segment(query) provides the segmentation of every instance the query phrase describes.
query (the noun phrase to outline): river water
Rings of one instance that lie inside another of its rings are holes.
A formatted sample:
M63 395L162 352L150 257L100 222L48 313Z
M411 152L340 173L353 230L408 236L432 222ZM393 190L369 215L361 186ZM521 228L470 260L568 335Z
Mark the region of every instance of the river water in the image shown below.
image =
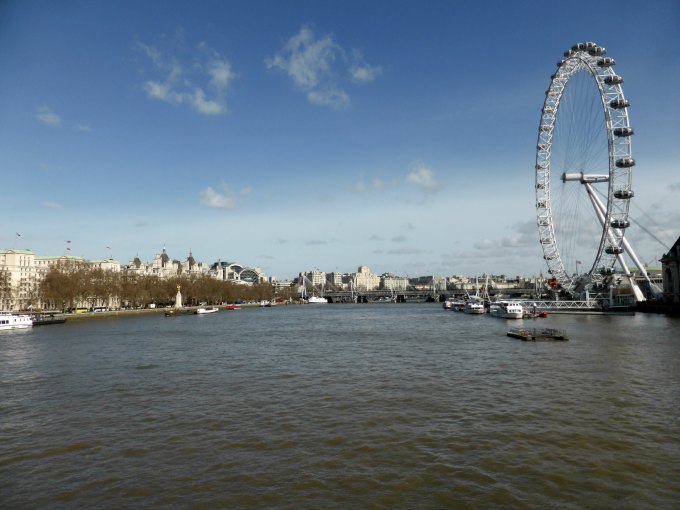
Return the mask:
M445 311L437 304L298 305L225 311L205 316L153 316L75 321L23 331L0 332L0 507L5 508L536 508L678 508L680 504L680 320L659 315L609 316L553 315L546 319L517 321ZM528 343L505 336L509 326L565 328L572 340L562 343Z

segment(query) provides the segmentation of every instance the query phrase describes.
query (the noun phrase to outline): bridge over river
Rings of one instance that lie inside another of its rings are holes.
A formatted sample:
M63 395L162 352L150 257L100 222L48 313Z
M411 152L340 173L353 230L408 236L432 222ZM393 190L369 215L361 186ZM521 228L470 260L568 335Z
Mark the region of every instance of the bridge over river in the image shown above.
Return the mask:
M462 289L444 290L422 289L412 289L396 291L392 291L388 289L382 290L360 291L328 291L324 293L324 297L330 302L374 302L386 301L407 302L442 302L449 298L458 298L463 299L468 296L468 292ZM491 298L507 298L511 299L530 298L537 295L534 288L522 289L517 289L505 289L495 292L490 290L489 294Z
M563 300L547 299L543 296L538 296L535 289L531 288L527 289L519 288L515 289L503 289L496 292L490 292L490 300L503 299L511 299L520 303L526 311L548 311L554 313L617 313L630 309L627 303L613 304L603 308L601 295L593 295L585 300ZM458 289L441 291L411 289L395 292L388 290L378 290L357 292L343 291L326 292L324 296L330 303L346 303L357 302L361 303L382 302L443 302L449 298L464 300L469 295L466 291Z

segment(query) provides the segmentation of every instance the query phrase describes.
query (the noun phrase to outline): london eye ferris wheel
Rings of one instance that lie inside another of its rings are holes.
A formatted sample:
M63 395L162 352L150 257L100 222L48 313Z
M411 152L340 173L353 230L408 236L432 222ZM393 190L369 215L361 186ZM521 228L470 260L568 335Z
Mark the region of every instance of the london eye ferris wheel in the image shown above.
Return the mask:
M558 62L546 93L539 124L535 171L536 212L539 238L549 273L560 287L573 293L608 284L619 266L626 274L630 273L623 257L625 251L641 267L638 259L625 238L626 229L630 226L629 207L634 195L632 188L632 172L635 162L632 156L631 138L634 132L630 125L628 111L630 104L623 92L623 78L614 71L615 60L607 56L604 48L592 42L578 43L564 53L564 58Z

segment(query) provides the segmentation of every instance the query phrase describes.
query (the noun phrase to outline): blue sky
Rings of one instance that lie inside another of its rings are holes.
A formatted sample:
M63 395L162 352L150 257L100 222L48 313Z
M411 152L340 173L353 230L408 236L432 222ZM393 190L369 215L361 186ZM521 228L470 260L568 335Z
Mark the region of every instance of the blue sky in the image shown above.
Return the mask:
M607 48L622 76L635 132L634 215L668 245L680 235L680 148L677 121L680 116L680 4L676 1L527 2L275 1L132 2L0 1L0 173L2 180L0 248L27 248L44 255L69 253L87 258L150 259L165 246L172 257L184 260L190 250L201 261L228 260L262 268L270 277L289 278L304 270L353 271L360 265L411 276L496 273L533 275L545 270L536 230L533 187L536 134L545 90L563 52L576 42L595 41ZM665 248L647 238L639 241L638 251L645 262L661 256Z

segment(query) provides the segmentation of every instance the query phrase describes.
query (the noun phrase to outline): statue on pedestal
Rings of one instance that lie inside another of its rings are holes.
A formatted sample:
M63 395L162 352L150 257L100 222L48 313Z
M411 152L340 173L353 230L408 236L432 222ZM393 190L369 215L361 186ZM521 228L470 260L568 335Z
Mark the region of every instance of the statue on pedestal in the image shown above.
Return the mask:
M181 285L177 284L177 291L175 303L175 308L178 309L182 307Z

